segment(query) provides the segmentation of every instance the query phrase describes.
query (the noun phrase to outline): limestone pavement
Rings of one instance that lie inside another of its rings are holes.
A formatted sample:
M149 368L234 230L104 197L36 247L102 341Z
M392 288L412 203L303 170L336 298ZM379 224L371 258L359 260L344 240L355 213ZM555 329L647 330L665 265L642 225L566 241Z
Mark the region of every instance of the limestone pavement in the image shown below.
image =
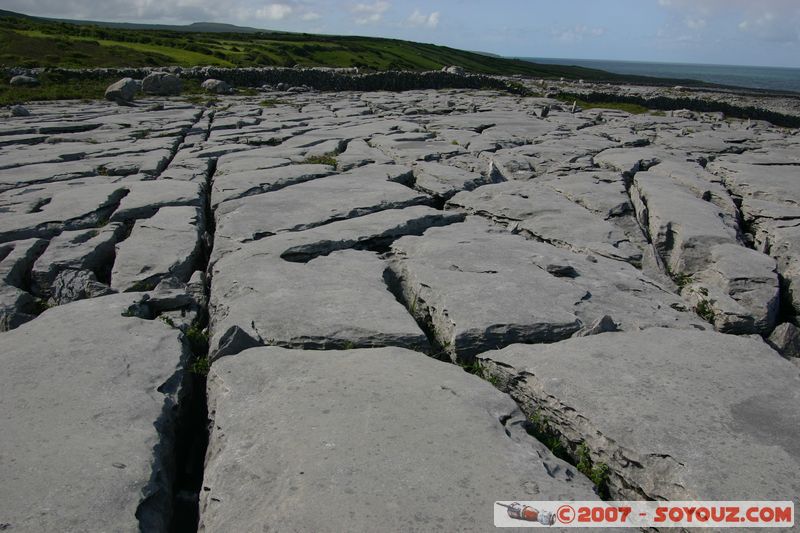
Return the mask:
M266 93L257 97L222 96L209 108L161 95L126 107L109 102L29 104L30 116L8 117L0 126L0 460L0 529L15 531L167 531L186 519L205 531L491 530L494 500L617 499L796 500L800 494L800 341L796 318L800 310L800 137L795 130L695 113L630 114L612 110L573 110L546 98L523 98L485 89L404 92ZM170 93L173 80L158 78L150 91Z

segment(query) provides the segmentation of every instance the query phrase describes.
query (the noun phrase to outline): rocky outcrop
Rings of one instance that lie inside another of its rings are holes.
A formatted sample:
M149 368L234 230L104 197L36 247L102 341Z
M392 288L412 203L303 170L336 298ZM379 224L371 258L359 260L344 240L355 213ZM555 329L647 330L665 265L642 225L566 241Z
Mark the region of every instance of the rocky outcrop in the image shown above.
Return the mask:
M476 503L476 493L526 500L795 498L799 492L797 256L797 133L762 122L727 121L695 111L633 115L617 110L572 109L552 99L509 95L502 80L443 72L362 74L306 69L193 69L88 72L80 75L193 80L217 79L236 87L259 86L264 94L209 97L203 106L150 94L146 105L118 107L113 101L29 103L30 117L5 117L0 126L0 475L8 482L0 500L0 529L149 531L238 530L343 530L382 529L484 531L493 527L493 500ZM373 92L317 92L339 88L380 88ZM312 501L315 513L296 512Z
M608 466L611 492L628 499L691 500L703 497L745 498L751 489L770 498L781 498L787 489L795 491L800 465L794 442L788 439L800 422L797 409L787 408L787 402L796 402L796 368L776 354L762 341L710 332L654 328L643 332L609 333L542 346L515 345L499 351L484 352L480 357L491 373L539 424L560 435L566 447L584 445L591 453L591 461Z

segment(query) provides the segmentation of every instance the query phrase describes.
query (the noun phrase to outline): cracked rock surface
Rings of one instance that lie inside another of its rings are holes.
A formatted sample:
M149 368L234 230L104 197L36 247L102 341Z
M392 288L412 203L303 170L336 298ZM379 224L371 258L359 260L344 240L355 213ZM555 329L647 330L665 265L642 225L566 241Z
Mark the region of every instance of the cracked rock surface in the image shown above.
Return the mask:
M4 117L0 127L0 470L0 529L15 531L76 530L137 531L372 530L377 520L389 530L490 530L495 500L611 499L794 500L800 506L800 328L800 137L796 130L683 110L635 115L616 110L570 108L555 100L482 90L266 93L255 97L222 96L206 108L172 97L147 98L123 107L110 102L30 103L30 117ZM315 513L297 512L312 501Z

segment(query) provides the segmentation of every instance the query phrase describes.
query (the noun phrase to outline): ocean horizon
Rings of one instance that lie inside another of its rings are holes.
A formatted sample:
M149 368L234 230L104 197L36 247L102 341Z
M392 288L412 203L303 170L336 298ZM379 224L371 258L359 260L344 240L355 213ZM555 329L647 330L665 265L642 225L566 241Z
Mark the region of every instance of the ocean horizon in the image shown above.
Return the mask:
M778 91L790 91L800 93L800 68L723 65L682 63L654 62L565 58L553 58L521 57L522 60L545 64L571 65L602 70L618 74L636 75L669 78L692 79L712 83L742 87Z

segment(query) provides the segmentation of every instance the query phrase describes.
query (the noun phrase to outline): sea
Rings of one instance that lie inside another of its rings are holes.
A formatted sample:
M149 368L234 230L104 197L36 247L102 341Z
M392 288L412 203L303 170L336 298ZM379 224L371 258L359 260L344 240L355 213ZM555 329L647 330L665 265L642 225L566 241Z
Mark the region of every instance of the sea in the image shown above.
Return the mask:
M800 93L800 68L719 65L606 60L553 58L521 58L534 62L547 64L572 65L603 70L612 73L681 79L690 79L719 84L777 91L791 91Z

